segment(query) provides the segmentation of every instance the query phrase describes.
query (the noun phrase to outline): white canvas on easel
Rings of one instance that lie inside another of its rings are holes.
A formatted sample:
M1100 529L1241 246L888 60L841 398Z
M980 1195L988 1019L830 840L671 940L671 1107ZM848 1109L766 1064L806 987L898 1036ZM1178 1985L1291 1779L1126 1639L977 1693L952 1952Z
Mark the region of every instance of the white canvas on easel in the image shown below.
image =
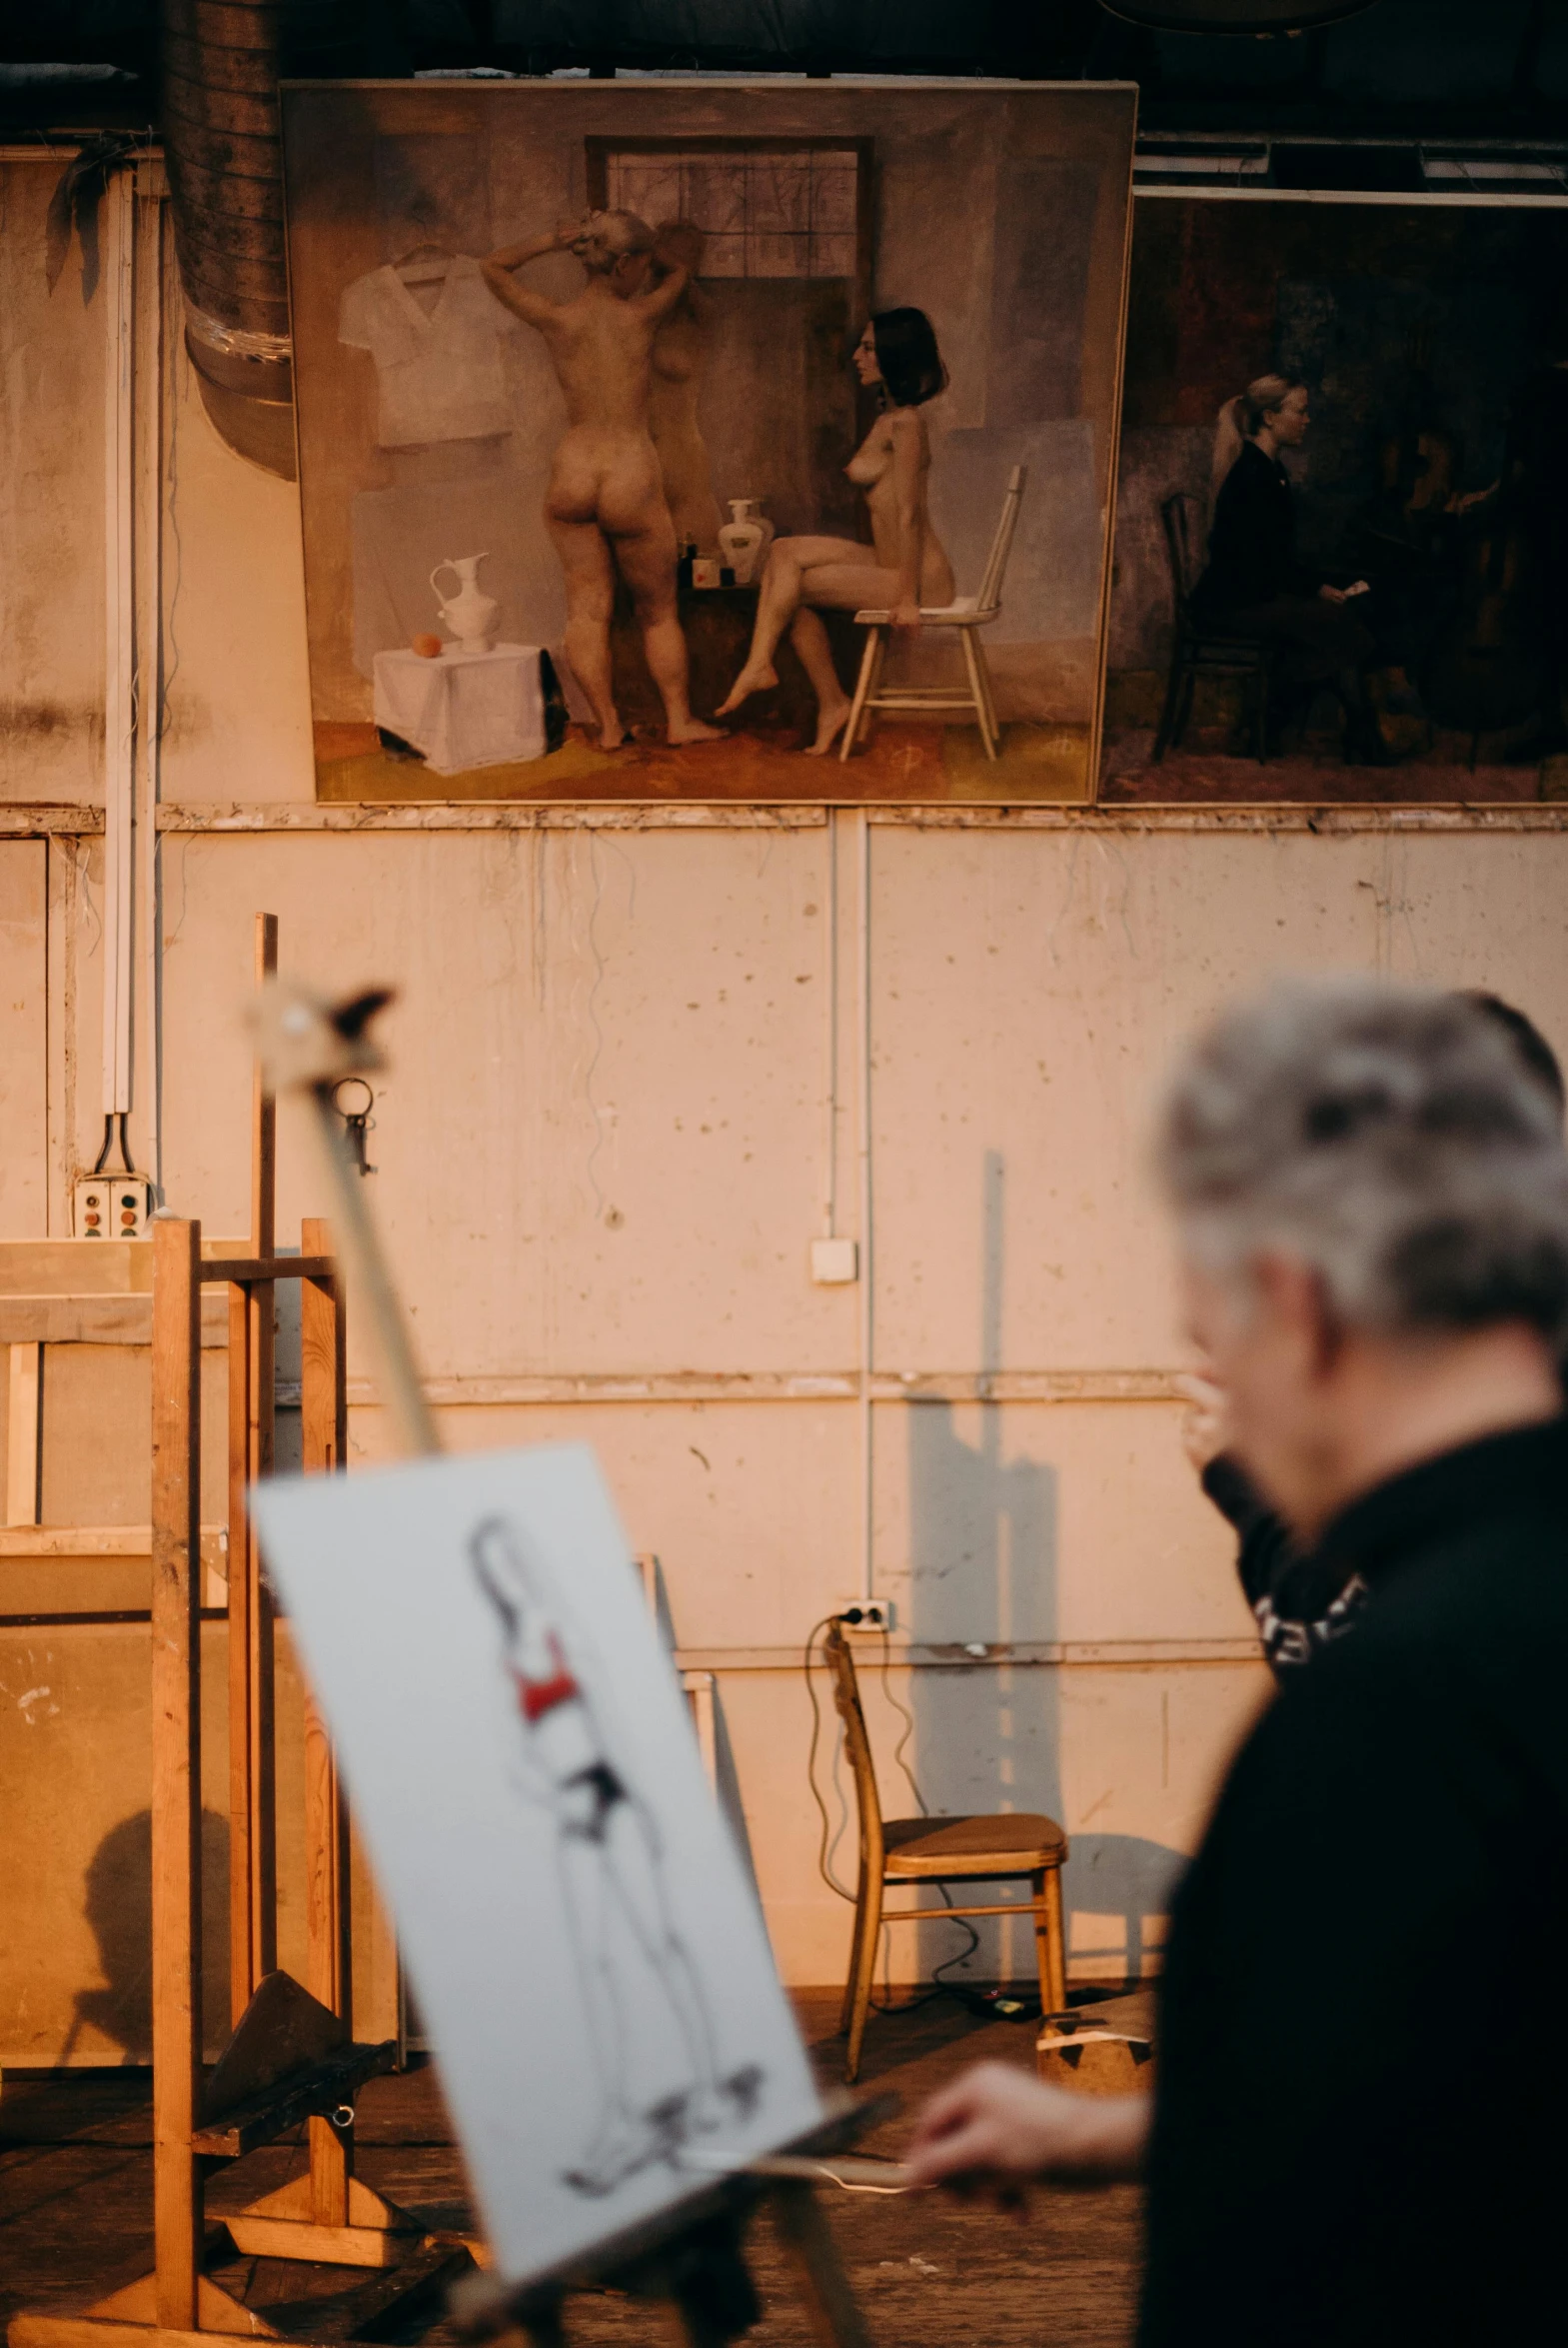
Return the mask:
M679 1683L644 1601L628 1546L592 1451L575 1444L428 1461L341 1477L270 1481L252 1494L269 1573L283 1599L386 1893L501 2275L521 2281L674 2205L712 2180L716 2167L776 2148L819 2122L821 2108L745 1869L707 1783Z

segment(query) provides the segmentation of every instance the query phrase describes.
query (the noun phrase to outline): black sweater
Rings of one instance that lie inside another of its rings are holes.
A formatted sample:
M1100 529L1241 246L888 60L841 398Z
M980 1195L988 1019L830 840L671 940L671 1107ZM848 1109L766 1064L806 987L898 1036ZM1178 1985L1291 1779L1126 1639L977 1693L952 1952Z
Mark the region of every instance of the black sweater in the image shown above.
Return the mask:
M1560 2333L1562 2209L1568 2205L1568 2131L1550 2022L1534 1987L1559 1978L1568 1917L1568 1419L1475 1442L1392 1479L1342 1512L1317 1552L1358 1568L1374 1595L1355 1632L1285 1679L1233 1764L1200 1849L1176 1895L1164 1983L1140 2348L1469 2348Z
M1262 607L1284 596L1316 594L1322 575L1300 564L1296 551L1294 494L1282 463L1264 453L1254 441L1245 441L1235 464L1218 491L1210 534L1208 566L1194 593L1193 602L1200 612L1216 613Z

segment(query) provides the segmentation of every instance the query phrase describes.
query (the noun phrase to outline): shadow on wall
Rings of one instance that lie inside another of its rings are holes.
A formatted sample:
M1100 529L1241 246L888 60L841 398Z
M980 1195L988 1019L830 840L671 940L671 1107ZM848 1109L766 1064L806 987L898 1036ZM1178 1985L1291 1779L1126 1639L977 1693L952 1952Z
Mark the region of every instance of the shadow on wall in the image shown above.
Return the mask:
M1068 1866L1064 1873L1065 1902L1069 1915L1069 1966L1076 1965L1080 1975L1101 1975L1109 1980L1141 1978L1148 1955L1158 1956L1163 1947L1166 1921L1175 1883L1186 1862L1184 1854L1143 1837L1109 1834L1074 1836Z
M144 2064L151 2060L151 1812L144 1809L121 1821L103 1838L87 1867L84 1884L84 1912L96 1939L103 1985L76 1993L74 2019L60 2061L69 2064L83 2029L99 2032L119 2046L121 2064ZM228 1822L222 1815L205 1809L201 1816L203 2003L207 2055L215 2054L229 2036L228 1925Z
M762 1896L721 1689L716 1679L711 1688L714 1746L714 1788L720 1810L727 1821L752 1888L761 1907ZM660 1638L675 1670L680 1642L674 1622L664 1568L657 1555L639 1561L645 1588Z
M960 1431L958 1407L942 1401L910 1405L909 1468L911 1563L908 1635L928 1644L1043 1645L1058 1639L1058 1475L1054 1464L1025 1455L1004 1455L1002 1407L983 1401L962 1407L976 1422L972 1441ZM1003 1662L991 1667L930 1668L914 1675L911 1695L921 1791L932 1812L1038 1811L1062 1819L1061 1672L1051 1665ZM1077 1843L1063 1878L1072 1961L1074 1909L1084 1910L1091 1940L1125 1945L1128 1975L1140 1972L1144 1946L1154 1944L1181 1854L1141 1838L1106 1835ZM1004 1919L977 1922L978 1946L965 1957L960 1924L920 1926L920 1968L980 1980L1033 1977L1035 1955L1027 1926ZM983 1168L981 1378L1001 1368L1004 1284L1005 1169L1001 1153L988 1152Z

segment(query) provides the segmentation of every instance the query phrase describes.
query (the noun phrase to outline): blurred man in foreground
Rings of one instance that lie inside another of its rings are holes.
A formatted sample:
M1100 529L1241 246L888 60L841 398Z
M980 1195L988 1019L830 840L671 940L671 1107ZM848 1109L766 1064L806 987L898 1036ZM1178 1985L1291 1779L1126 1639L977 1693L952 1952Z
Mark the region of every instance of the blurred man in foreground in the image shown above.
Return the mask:
M1355 1631L1284 1682L1236 1759L1171 1918L1155 2097L1073 2098L999 2065L972 2071L922 2113L910 2159L924 2181L1148 2178L1148 2258L1139 2338L1145 2348L1457 2343L1532 2338L1560 2285L1556 2244L1568 2177L1555 2059L1530 1999L1557 1975L1568 1924L1568 1442L1556 1359L1568 1322L1568 1161L1553 1104L1492 1021L1465 999L1347 980L1282 989L1220 1022L1181 1068L1162 1123L1160 1163L1181 1230L1188 1325L1229 1396L1235 1455L1305 1544L1352 1559L1374 1594Z

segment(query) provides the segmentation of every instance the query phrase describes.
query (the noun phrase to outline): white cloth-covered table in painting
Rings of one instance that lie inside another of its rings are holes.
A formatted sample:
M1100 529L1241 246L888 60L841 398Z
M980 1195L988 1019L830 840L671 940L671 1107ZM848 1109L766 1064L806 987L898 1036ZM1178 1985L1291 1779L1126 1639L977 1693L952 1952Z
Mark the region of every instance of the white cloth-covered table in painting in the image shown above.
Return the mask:
M376 726L417 748L433 771L444 776L492 765L539 759L548 749L541 648L500 643L488 651L449 646L440 658L427 658L408 650L377 653L374 664L374 714Z

